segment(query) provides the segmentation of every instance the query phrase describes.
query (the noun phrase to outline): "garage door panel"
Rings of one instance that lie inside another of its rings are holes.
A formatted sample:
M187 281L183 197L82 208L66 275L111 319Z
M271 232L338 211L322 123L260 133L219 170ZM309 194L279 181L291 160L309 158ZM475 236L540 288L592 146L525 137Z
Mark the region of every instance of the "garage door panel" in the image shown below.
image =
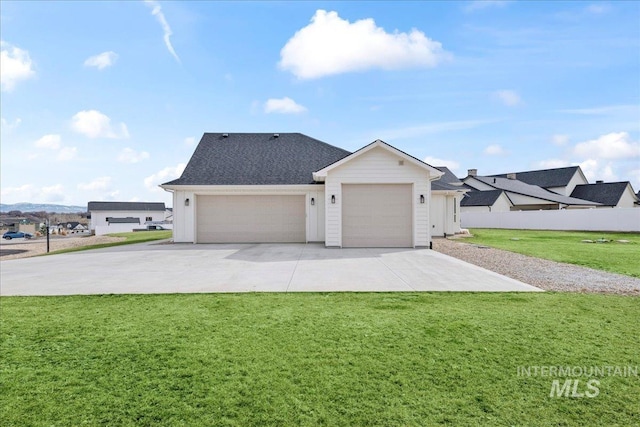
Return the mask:
M305 195L280 195L274 196L266 195L250 196L230 195L228 196L198 196L197 203L197 242L202 243L254 243L305 242L306 238Z
M412 186L408 184L342 184L342 207L343 247L409 247L413 246L412 197Z

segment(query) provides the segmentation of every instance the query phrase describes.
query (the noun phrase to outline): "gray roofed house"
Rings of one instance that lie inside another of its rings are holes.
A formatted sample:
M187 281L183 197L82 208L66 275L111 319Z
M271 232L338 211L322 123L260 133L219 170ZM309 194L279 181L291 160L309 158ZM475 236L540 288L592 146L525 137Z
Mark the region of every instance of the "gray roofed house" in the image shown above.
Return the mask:
M576 173L581 168L578 166L572 166L570 167L557 168L540 170L516 172L516 179L531 185L535 185L544 188L563 187L568 185ZM499 174L495 175L490 175L490 177L494 177L507 178L507 174Z
M376 140L353 153L299 133L205 133L180 177L160 186L172 193L174 213L173 241L199 243L322 242L331 247L429 247L432 233L439 226L444 230L434 234L452 234L460 229L457 199L466 189L442 182L444 191L431 191L431 183L444 175L440 170L380 140Z
M162 185L281 185L314 184L312 173L351 154L350 152L299 133L205 133L180 178L168 182Z
M599 182L592 184L580 185L576 186L571 195L573 197L591 201L599 203L605 206L616 207L632 207L638 200L638 197L634 194L629 181L617 182L609 183Z
M491 177L477 176L473 178L478 180L491 187L522 195L566 205L589 206L596 206L600 203L588 201L581 199L564 196L547 190L538 186L525 183L517 179L513 179L497 177Z
M504 192L503 190L497 189L496 190L476 191L471 191L467 192L461 202L461 206L492 206L496 201Z

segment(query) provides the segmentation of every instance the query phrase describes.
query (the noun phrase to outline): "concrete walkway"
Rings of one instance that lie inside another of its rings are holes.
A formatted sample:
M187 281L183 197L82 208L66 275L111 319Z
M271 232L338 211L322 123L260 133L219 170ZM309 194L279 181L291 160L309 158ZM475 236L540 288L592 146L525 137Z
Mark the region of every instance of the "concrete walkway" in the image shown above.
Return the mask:
M439 253L425 249L327 249L321 244L230 244L208 245L147 243L48 256L4 261L0 262L0 295L51 295L236 292L375 291L540 291L540 289Z

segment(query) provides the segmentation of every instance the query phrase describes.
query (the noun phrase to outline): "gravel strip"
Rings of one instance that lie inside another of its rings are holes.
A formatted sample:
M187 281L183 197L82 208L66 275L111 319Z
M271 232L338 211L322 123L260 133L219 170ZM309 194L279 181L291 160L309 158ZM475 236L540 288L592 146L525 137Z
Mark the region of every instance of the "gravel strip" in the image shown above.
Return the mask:
M465 242L460 239L449 239L439 238L433 240L433 249L442 253L540 288L551 291L594 293L601 293L640 296L640 280L632 277L533 257Z
M30 257L41 255L46 253L46 237L38 237L40 238L25 241L22 243L8 243L2 242L0 249L0 261ZM118 242L126 239L123 237L99 236L74 237L56 237L50 239L50 251L107 243Z

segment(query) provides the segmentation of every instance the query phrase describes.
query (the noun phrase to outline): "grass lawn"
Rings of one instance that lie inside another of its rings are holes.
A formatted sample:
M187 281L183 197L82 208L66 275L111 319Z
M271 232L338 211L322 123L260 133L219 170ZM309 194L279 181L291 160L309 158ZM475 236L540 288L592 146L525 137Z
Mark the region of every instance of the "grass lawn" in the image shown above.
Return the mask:
M640 278L640 234L636 233L577 232L527 230L486 229L470 229L474 237L464 239L465 242L471 242L541 258L593 268ZM600 239L612 240L607 243L583 243L582 240L591 240L596 241ZM631 243L619 243L615 240L627 240Z
M141 243L151 241L167 239L172 237L172 230L161 230L159 231L155 230L151 231L129 232L108 234L107 236L118 237L124 237L125 240L117 242L97 244L70 248L53 251L46 255L49 255L82 251L92 249L104 248L108 247L125 245L137 243Z
M562 385L567 378L517 375L520 366L640 366L640 298L586 294L350 293L310 294L236 294L45 297L0 297L2 323L0 347L0 417L3 426L116 425L316 426L509 425L516 426L631 425L640 421L640 376L598 376L597 397L549 397L554 378ZM578 393L585 393L587 378L578 376Z

